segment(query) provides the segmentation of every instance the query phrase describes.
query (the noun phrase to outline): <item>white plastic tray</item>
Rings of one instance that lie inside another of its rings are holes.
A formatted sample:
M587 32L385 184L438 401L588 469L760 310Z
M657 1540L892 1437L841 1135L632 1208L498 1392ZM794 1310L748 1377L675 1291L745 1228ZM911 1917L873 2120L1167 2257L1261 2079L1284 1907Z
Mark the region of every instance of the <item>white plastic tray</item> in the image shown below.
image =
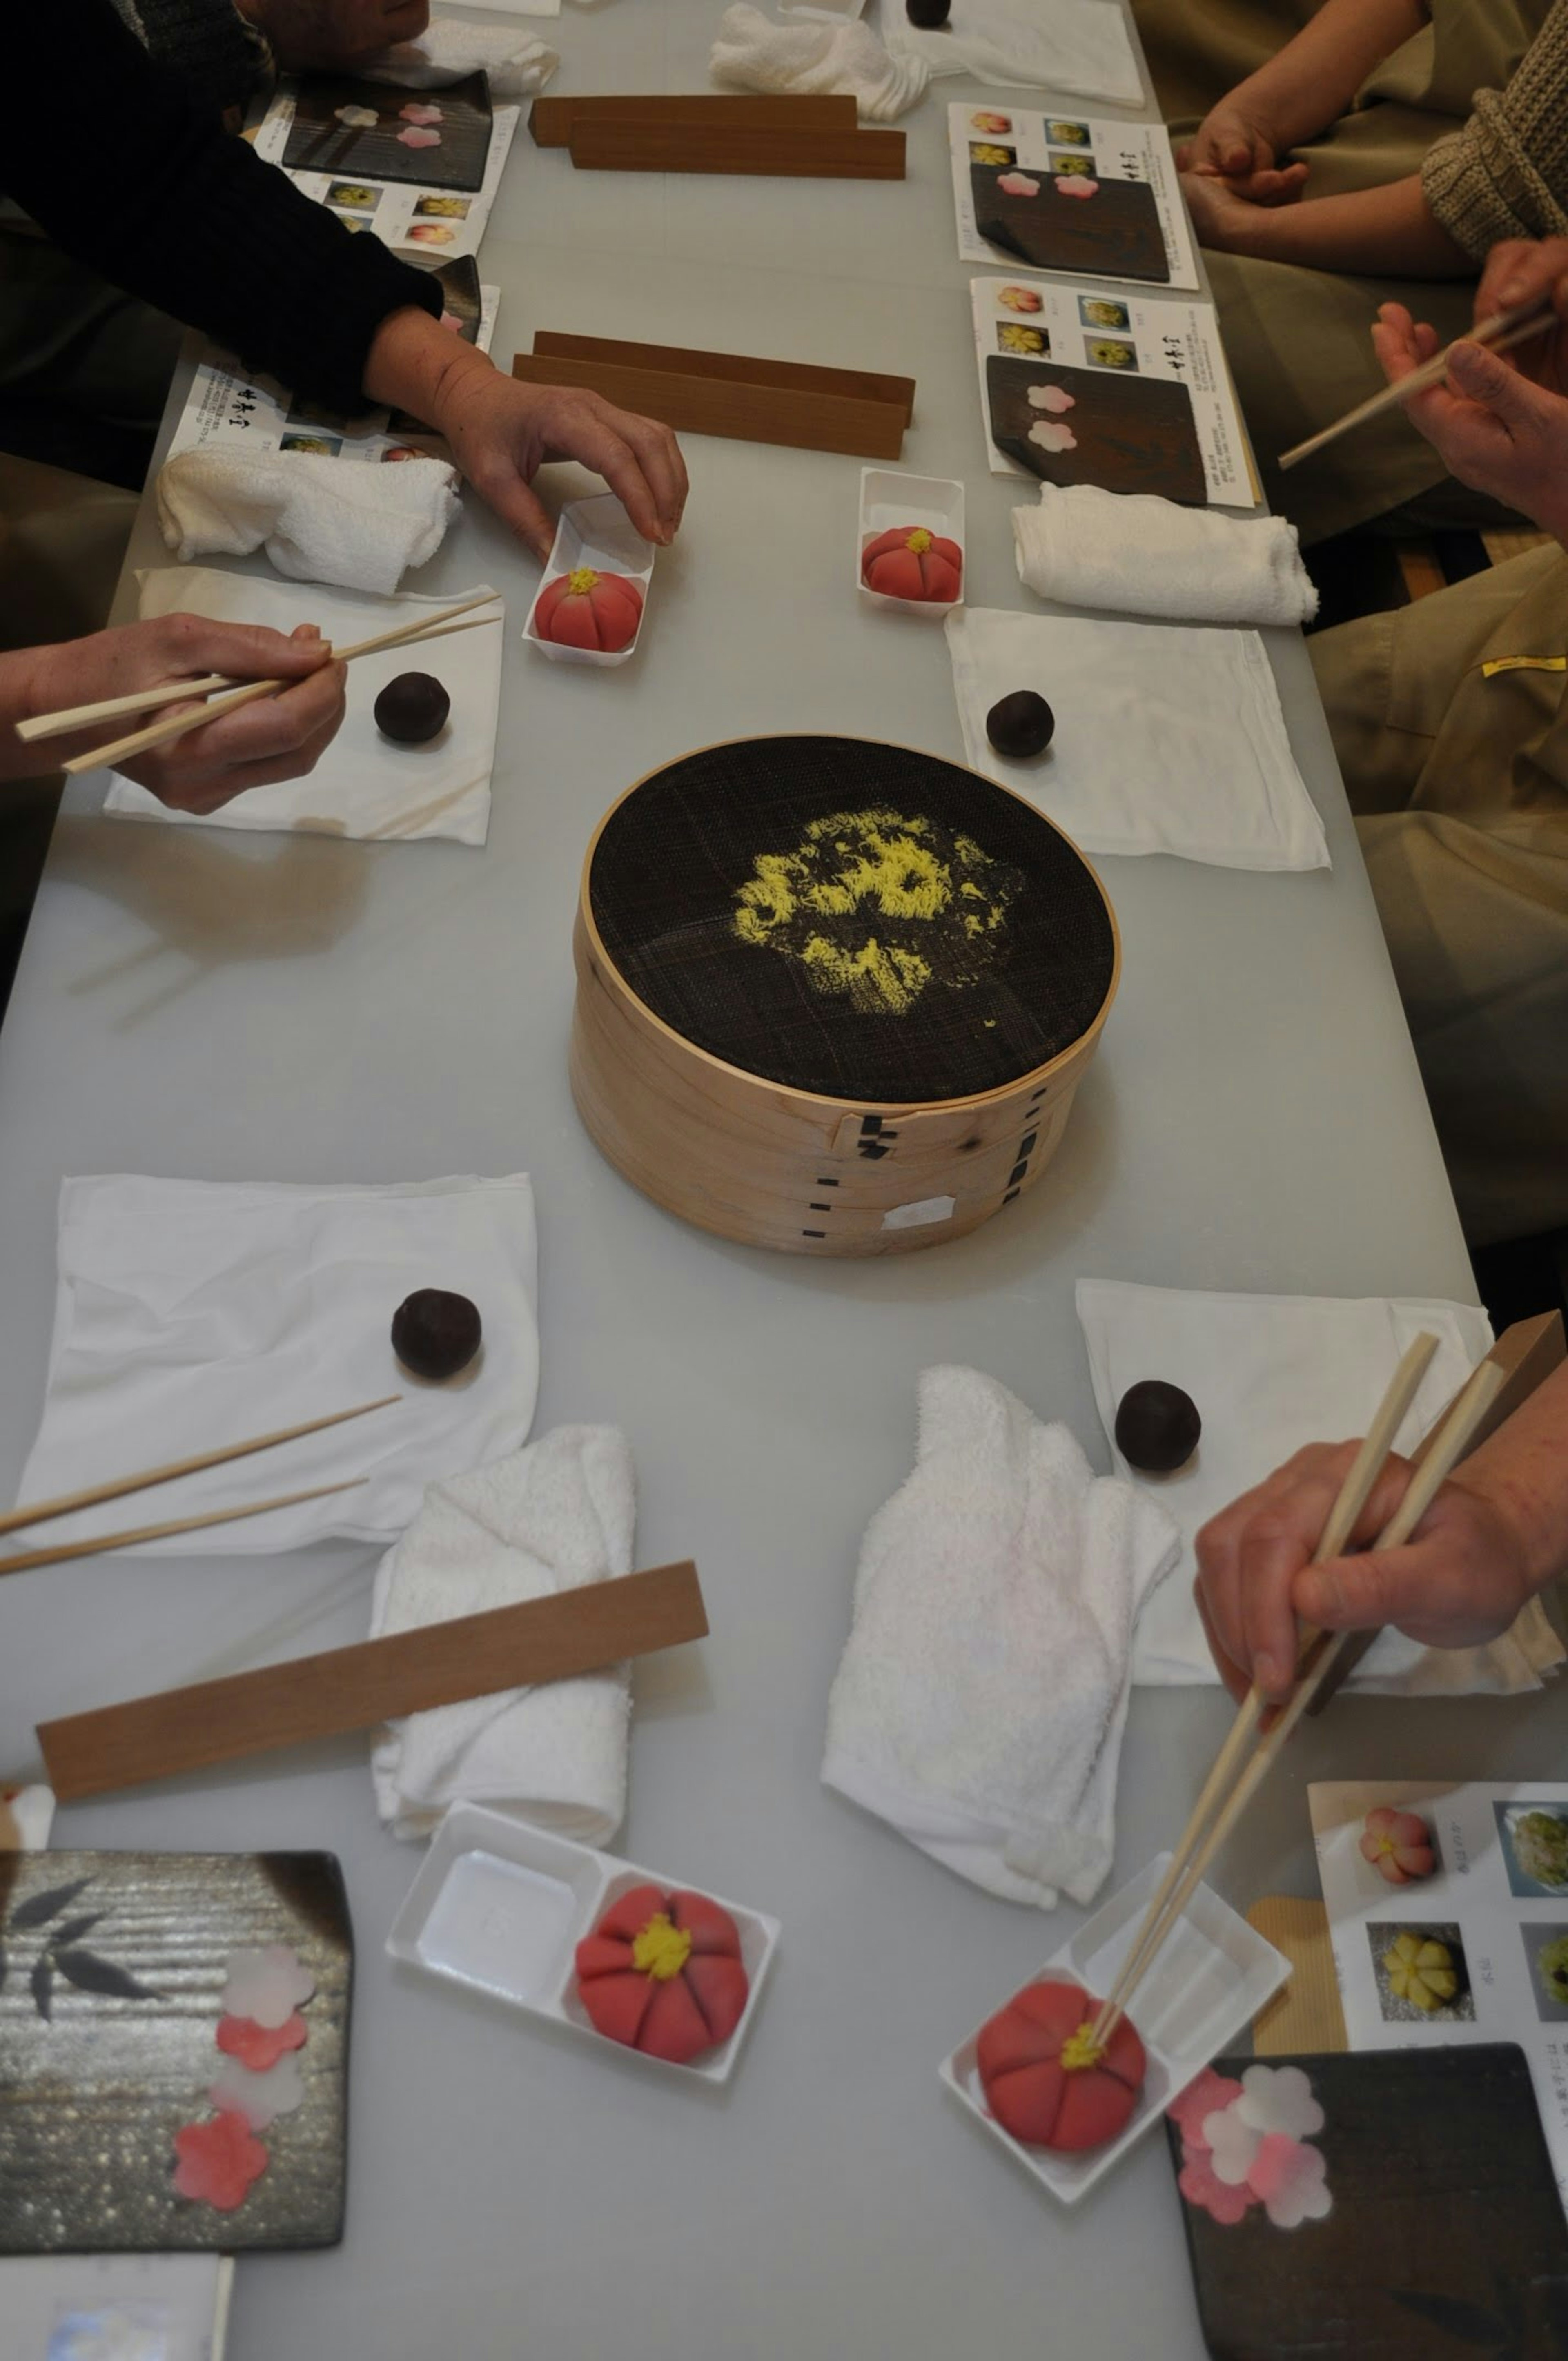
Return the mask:
M676 2065L609 2040L593 2027L576 1991L575 1947L622 1893L649 1883L669 1893L684 1881L616 1859L485 1806L459 1802L448 1808L386 1940L389 1956L432 1976L479 1991L534 2018L575 2030L591 2041L663 2071L727 2083L752 2018L781 1933L778 1921L712 1894L736 1923L750 1988L744 2012L727 2042L690 2064Z
M626 663L636 650L646 618L648 592L655 556L654 547L635 532L618 496L609 492L567 504L561 511L550 556L524 623L523 637L549 660L612 667ZM624 649L609 652L577 648L545 638L535 628L535 615L541 598L554 581L585 565L600 573L619 574L637 581L643 593L643 610L632 639Z
M869 467L861 469L859 527L855 556L855 577L860 595L869 604L911 615L943 618L963 605L967 559L964 534L964 486L957 480L931 478ZM910 600L868 589L861 576L862 556L869 543L882 533L903 526L920 526L957 543L964 564L958 599L950 601Z
M967 2109L1034 2179L1065 2204L1079 2201L1159 2118L1210 2060L1237 2037L1291 1972L1288 1961L1201 1883L1137 1989L1129 2015L1145 2044L1147 2074L1133 2114L1118 2136L1095 2150L1069 2155L1017 2142L999 2125L987 2107L976 2063L979 2027L940 2067L941 2080ZM1103 1999L1129 1952L1156 1887L1171 1857L1163 1853L1095 1914L1036 1971L1039 1977L1060 1973Z

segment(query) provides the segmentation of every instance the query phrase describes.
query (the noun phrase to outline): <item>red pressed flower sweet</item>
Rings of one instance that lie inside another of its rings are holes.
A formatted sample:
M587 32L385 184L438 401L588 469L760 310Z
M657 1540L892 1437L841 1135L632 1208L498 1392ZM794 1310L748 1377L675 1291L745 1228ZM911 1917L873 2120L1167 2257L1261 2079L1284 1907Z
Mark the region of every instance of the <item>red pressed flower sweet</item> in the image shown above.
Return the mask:
M734 1920L718 1904L699 1894L678 1891L669 1895L651 1883L634 1888L616 1902L576 1948L576 1961L580 1996L592 2024L604 2036L671 2062L685 2063L727 2040L744 2011L750 1987Z
M216 2037L217 2048L225 2054L233 2057L253 2072L267 2072L284 2054L303 2048L309 2034L304 2018L296 2010L277 2028L268 2028L248 2018L226 2015L220 2020Z
M551 582L541 594L534 613L534 626L542 639L600 653L617 653L628 646L637 633L644 604L641 588L629 578L580 566Z
M1385 1806L1368 1811L1360 1842L1361 1854L1390 1884L1398 1886L1431 1876L1438 1864L1429 1826L1420 1815Z
M976 2059L986 2099L998 2124L1021 2143L1065 2151L1085 2150L1103 2145L1123 2128L1132 2113L1146 2075L1146 2058L1142 2041L1126 2017L1121 2018L1105 2045L1090 2037L1101 2004L1074 1984L1042 1981L1025 1987L981 2029Z
M183 2126L175 2136L174 2145L178 2158L173 2183L180 2195L209 2203L218 2211L234 2212L243 2203L252 2185L268 2166L269 2151L252 2133L244 2114L229 2109L219 2114L214 2120Z
M958 544L921 527L905 527L885 532L869 542L862 555L862 580L872 591L916 602L951 603L959 598L963 560Z

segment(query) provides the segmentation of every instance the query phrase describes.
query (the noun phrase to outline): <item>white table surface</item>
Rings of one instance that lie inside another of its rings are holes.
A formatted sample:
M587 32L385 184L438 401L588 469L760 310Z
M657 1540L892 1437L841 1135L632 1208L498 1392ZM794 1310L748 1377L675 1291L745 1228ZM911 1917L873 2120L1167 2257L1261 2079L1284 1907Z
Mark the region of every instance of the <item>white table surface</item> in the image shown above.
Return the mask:
M664 1216L601 1161L576 1121L565 1071L577 873L592 825L629 782L698 742L798 727L889 737L962 759L941 634L858 604L852 588L859 460L689 438L690 522L658 567L639 658L606 675L510 655L488 849L234 837L103 822L79 784L60 821L0 1048L0 1494L10 1497L37 1421L50 1320L55 1199L61 1174L114 1170L325 1182L532 1170L541 1221L543 1384L536 1433L568 1419L623 1426L640 1470L639 1562L697 1558L715 1630L708 1642L639 1672L630 1814L618 1850L780 1916L780 1961L733 2084L720 2099L532 2033L501 2012L391 1971L381 1944L417 1858L378 1828L361 1744L351 1741L61 1812L58 1844L170 1848L331 1847L344 1861L359 1941L347 2241L335 2253L245 2259L236 2279L232 2361L950 2361L953 2355L1201 2356L1176 2192L1156 2136L1072 2216L1058 2213L942 2094L937 2061L1052 1949L1070 1923L982 1897L817 1784L827 1692L844 1635L860 1531L912 1462L916 1373L938 1358L991 1370L1107 1463L1071 1300L1080 1272L1192 1287L1335 1293L1475 1292L1303 648L1294 633L1269 639L1302 770L1328 826L1333 873L1258 876L1154 858L1101 863L1124 939L1122 993L1059 1154L1041 1185L970 1239L885 1262L806 1262L719 1244ZM481 260L503 291L498 355L547 325L912 373L920 388L905 467L968 480L970 598L1020 606L1005 513L1021 490L985 473L965 283L953 242L945 83L909 117L909 181L892 184L592 176L520 137ZM342 1547L295 1558L84 1564L13 1582L0 1597L0 1770L25 1770L41 1717L363 1635L372 1558ZM1315 1887L1303 1787L1308 1776L1540 1774L1561 1732L1550 1697L1429 1706L1345 1699L1304 1735L1223 1859L1219 1884L1234 1901ZM716 6L686 0L612 0L534 27L564 51L559 88L701 88ZM1228 1719L1217 1691L1138 1693L1123 1758L1117 1883L1174 1838ZM536 573L474 500L417 588L499 583L519 631ZM145 510L132 559L163 559Z

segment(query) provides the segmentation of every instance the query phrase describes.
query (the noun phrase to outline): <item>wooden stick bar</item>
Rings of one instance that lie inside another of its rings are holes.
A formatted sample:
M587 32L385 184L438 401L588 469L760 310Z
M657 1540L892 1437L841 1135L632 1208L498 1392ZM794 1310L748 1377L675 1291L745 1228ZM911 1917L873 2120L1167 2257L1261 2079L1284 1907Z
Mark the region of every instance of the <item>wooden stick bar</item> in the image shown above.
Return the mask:
M389 1719L499 1691L585 1675L636 1656L702 1638L709 1629L695 1565L688 1561L403 1632L41 1724L37 1730L49 1781L60 1801L71 1801L240 1758L367 1728Z
M813 371L801 365L761 363L721 355L669 355L674 366L620 357L608 340L569 340L603 346L602 352L578 355L557 350L566 338L538 336L533 355L514 357L513 376L531 383L585 386L624 407L687 432L883 459L898 458L913 401L913 380L891 379L900 390L895 400L870 391L860 372ZM621 356L637 352L637 347L620 347Z
M536 146L565 149L570 144L574 125L587 118L617 125L682 126L703 129L719 126L747 131L784 131L854 132L858 123L858 104L852 94L776 94L648 93L621 95L580 94L535 98L530 113L530 130Z
M883 128L848 131L782 130L611 121L591 114L575 119L568 144L576 169L673 173L902 181L905 176L905 135L900 130Z
M367 1478L358 1477L245 1504L66 1543L58 1543L0 1559L0 1578L93 1555L121 1551L221 1524L244 1520L356 1488Z
M558 357L684 375L700 376L734 386L789 390L803 395L823 395L886 404L897 408L906 427L913 420L916 381L905 376L550 331L536 331L532 347L534 356Z
M1533 301L1480 322L1464 337L1452 341L1424 364L1398 381L1390 383L1316 434L1280 456L1277 464L1282 471L1289 469L1356 426L1401 404L1443 381L1454 342L1475 342L1500 354L1561 325L1552 306Z

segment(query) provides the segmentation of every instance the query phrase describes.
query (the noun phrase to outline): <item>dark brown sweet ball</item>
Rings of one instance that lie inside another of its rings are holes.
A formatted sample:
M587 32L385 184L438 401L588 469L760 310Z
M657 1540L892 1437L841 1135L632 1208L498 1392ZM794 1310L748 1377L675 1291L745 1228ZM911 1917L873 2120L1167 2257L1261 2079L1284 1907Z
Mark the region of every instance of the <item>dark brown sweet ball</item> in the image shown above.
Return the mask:
M478 1352L483 1329L479 1311L468 1298L448 1290L423 1289L410 1295L398 1309L391 1324L391 1340L398 1357L415 1376L435 1381L450 1379L468 1366Z
M911 24L920 29L937 29L947 24L949 14L950 0L906 0L906 14Z
M1033 690L1019 690L1003 697L991 708L986 717L986 732L992 748L1005 759L1027 759L1040 754L1049 744L1054 732L1054 713L1045 699Z
M374 705L374 718L380 733L400 744L423 744L436 736L447 722L451 701L443 685L432 675L415 671L398 675L380 691Z
M1137 1382L1125 1392L1116 1412L1114 1433L1115 1444L1130 1465L1144 1474L1171 1474L1186 1465L1198 1446L1202 1424L1195 1403L1182 1389L1166 1381L1152 1379Z

